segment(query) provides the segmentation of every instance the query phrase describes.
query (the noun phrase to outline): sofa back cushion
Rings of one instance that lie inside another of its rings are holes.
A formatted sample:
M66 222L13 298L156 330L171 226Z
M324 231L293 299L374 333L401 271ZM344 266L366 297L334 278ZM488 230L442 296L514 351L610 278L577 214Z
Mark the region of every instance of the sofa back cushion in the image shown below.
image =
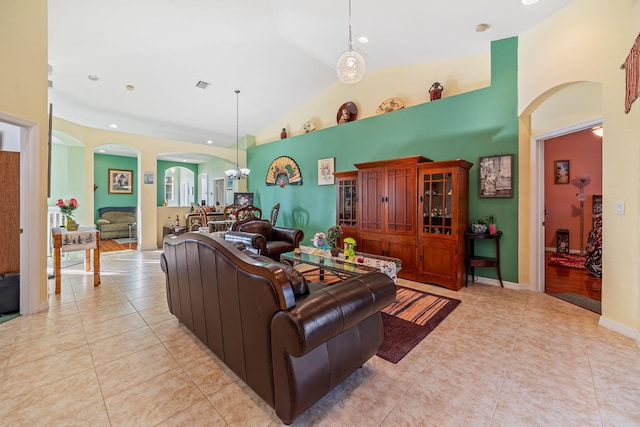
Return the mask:
M266 220L251 220L244 223L237 223L237 228L234 228L234 230L238 231L261 234L268 241L271 237L273 228L270 222Z
M136 218L135 213L131 212L121 211L107 211L109 212L104 212L101 218L106 219L112 223L132 223L136 222Z

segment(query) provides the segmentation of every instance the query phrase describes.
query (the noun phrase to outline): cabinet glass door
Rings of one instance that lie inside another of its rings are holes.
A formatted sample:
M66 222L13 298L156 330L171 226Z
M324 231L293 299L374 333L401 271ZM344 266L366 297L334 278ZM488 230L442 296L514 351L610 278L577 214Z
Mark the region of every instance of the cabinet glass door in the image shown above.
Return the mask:
M338 181L338 224L342 226L356 226L356 180L347 179Z
M423 215L422 232L425 234L433 234L452 235L452 207L453 185L452 181L453 175L450 171L441 173L431 173L422 175L423 193Z

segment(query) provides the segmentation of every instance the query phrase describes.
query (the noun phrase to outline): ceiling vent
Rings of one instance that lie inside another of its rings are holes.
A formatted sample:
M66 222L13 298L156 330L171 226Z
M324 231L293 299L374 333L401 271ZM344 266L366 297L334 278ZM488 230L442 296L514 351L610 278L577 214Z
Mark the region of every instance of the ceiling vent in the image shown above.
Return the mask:
M200 80L195 86L201 89L207 89L210 85L210 83Z
M48 80L48 88L53 88L53 82L52 80Z

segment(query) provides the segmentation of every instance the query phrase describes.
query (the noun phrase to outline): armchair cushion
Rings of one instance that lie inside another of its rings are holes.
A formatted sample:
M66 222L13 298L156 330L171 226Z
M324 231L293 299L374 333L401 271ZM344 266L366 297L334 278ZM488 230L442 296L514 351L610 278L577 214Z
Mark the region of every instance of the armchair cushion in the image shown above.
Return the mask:
M233 224L231 230L225 234L225 239L229 241L241 242L245 244L250 251L267 256L274 260L279 261L280 254L294 250L298 246L304 235L303 230L271 226L270 221L261 219L248 219L250 220L240 221Z
M251 258L258 261L262 261L266 265L273 264L282 269L290 283L295 296L297 297L309 294L309 288L305 277L298 271L288 264L277 262L265 256L259 255L245 249L244 253Z

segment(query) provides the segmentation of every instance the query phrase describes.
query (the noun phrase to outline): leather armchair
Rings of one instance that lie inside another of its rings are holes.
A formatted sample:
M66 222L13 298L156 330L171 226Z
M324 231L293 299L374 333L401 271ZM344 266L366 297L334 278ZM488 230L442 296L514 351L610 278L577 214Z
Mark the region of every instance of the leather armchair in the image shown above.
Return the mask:
M274 227L269 220L259 219L249 219L244 221L240 221L233 224L230 231L225 234L225 240L233 242L239 242L244 244L246 248L258 254L266 256L278 262L281 253L292 251L298 247L304 236L303 230L279 227Z
M395 284L387 275L376 272L353 278L332 286L306 282L290 267L261 256L248 255L222 239L199 233L186 233L177 237L164 239L161 267L166 276L167 298L170 312L273 409L284 423L289 424L376 354L383 340L383 329L380 311L395 300Z

